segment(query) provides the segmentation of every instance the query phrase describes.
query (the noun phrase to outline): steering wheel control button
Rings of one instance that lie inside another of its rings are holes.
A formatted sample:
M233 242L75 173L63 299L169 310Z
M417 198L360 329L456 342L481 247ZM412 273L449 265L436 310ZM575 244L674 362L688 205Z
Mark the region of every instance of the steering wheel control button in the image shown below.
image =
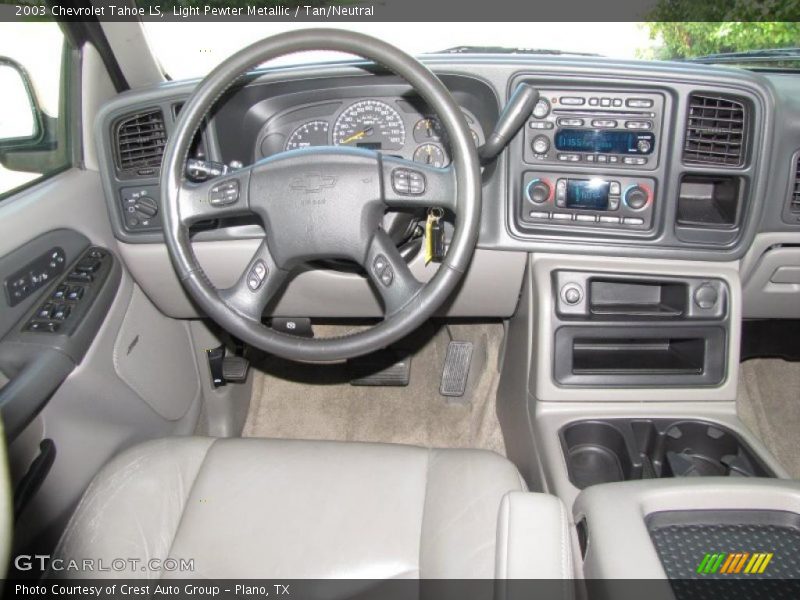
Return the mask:
M239 198L239 181L235 179L217 184L210 188L209 193L209 203L213 206L221 207L233 204L237 202Z
M259 289L263 283L268 273L268 269L266 265L262 260L259 260L254 263L249 272L247 278L247 285L250 290L255 291Z
M694 299L695 303L699 308L707 310L713 308L716 304L718 300L718 292L712 284L705 283L697 288L694 294Z
M382 284L388 287L392 284L394 277L393 269L386 258L383 254L379 254L374 258L372 266L375 277L380 280Z
M425 192L426 182L422 173L409 169L401 168L393 169L392 176L392 186L395 192L402 195L420 195Z

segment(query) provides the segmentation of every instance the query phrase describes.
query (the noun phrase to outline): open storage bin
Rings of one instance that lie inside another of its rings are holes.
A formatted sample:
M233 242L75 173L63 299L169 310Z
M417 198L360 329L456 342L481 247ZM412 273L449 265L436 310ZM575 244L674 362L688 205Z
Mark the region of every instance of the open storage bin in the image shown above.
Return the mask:
M745 443L734 433L722 426L699 420L651 419L611 419L579 421L566 426L559 432L570 480L580 490L599 483L667 477L730 476L753 477L775 477L772 473Z

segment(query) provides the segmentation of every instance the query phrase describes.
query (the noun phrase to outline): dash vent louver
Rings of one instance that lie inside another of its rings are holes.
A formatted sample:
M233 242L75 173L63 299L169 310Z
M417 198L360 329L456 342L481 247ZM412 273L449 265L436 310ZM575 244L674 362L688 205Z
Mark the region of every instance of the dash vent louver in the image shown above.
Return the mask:
M709 94L694 93L690 96L683 153L684 162L688 163L732 167L742 166L744 162L746 121L747 113L745 103L731 98Z
M789 212L793 215L800 216L800 153L795 155L794 162L794 175L793 186L789 202Z
M117 165L121 171L133 171L143 169L156 169L160 167L167 139L163 113L160 109L156 109L135 114L125 118L117 124L116 131Z

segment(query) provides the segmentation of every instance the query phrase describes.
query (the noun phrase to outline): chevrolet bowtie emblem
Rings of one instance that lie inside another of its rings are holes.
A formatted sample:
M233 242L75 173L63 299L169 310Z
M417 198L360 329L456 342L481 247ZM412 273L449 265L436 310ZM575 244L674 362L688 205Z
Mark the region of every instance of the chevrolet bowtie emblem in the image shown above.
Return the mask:
M336 177L332 176L324 176L317 173L307 173L292 180L290 184L290 189L304 191L307 193L316 193L321 191L325 188L332 188L336 183Z

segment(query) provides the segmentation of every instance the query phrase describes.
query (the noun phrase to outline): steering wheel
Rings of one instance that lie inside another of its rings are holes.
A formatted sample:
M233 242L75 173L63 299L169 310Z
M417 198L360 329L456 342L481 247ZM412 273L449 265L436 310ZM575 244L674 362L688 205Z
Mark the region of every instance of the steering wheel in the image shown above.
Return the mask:
M380 40L365 35L336 29L304 29L272 36L243 49L220 64L198 86L184 106L165 150L160 184L166 244L176 272L191 297L219 326L255 347L286 359L302 361L332 361L354 357L382 349L412 332L434 313L453 291L469 265L477 240L481 201L480 170L476 150L462 112L442 82L416 59ZM258 161L250 166L198 184L185 179L185 164L191 144L207 113L223 94L252 68L271 59L291 53L312 50L338 51L354 54L381 64L407 81L439 117L450 143L453 161L448 168L433 167L363 149L344 147L316 147L284 152ZM329 338L304 338L278 332L261 323L263 310L294 269L307 261L332 258L349 259L362 266L383 300L384 319L375 326L345 336ZM257 214L267 235L234 286L218 290L207 278L192 249L188 227L199 220ZM386 209L415 209L437 206L455 214L454 235L444 259L435 275L424 285L416 279L381 223Z

